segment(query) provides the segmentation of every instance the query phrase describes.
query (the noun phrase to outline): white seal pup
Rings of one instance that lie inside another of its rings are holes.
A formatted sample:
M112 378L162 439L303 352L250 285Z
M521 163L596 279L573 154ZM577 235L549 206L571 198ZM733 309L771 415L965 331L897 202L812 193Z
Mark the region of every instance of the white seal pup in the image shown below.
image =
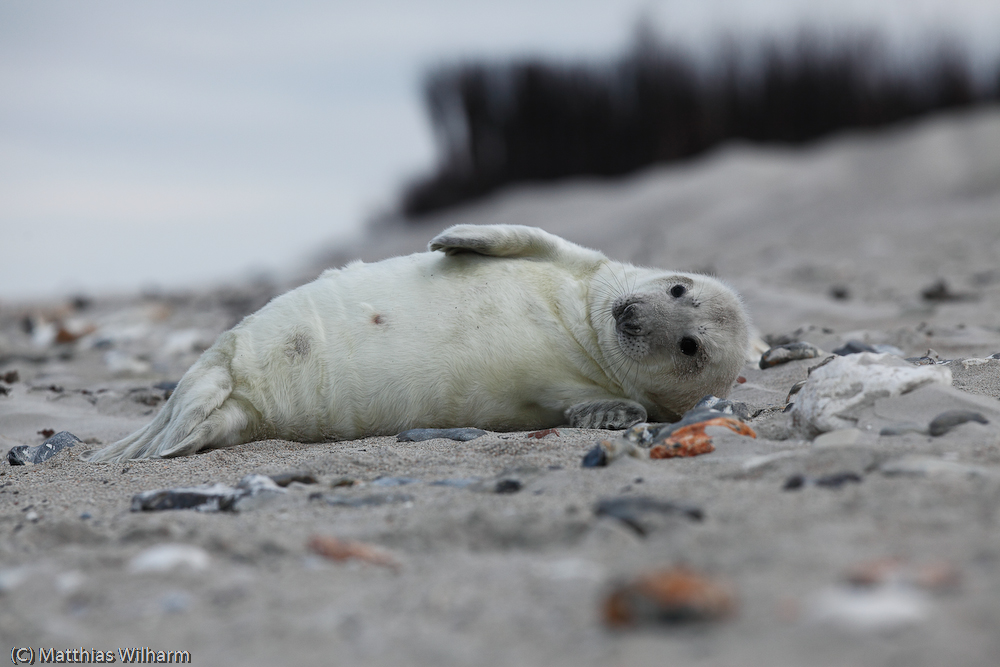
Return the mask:
M430 241L430 251L368 264L356 261L276 298L220 337L186 373L156 418L143 429L94 453L92 461L175 456L267 438L320 442L392 434L415 427L475 427L499 431L536 429L563 425L590 428L624 428L642 420L673 421L705 395L726 396L744 362L748 346L748 317L737 294L711 277L630 266L532 227L457 225Z

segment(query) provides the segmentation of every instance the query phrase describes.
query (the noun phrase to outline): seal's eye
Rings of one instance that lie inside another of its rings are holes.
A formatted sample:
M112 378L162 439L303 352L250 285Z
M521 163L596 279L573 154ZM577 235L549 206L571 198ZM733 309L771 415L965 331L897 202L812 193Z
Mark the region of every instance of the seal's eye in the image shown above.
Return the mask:
M689 356L693 356L698 353L699 346L698 341L691 337L685 336L680 341L679 347L683 354Z
M686 291L685 286L678 284L671 288L670 293L673 297L678 298L684 295Z

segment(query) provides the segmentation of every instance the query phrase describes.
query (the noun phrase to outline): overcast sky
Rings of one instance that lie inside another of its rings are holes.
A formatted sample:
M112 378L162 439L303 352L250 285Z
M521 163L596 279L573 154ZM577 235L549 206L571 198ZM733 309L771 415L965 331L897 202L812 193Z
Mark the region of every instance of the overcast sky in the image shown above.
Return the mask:
M663 34L699 45L718 32L775 31L799 24L877 26L902 42L919 40L929 27L948 29L978 53L1000 44L1000 3L995 0L672 0L664 3L627 0L458 0L274 1L0 0L0 299L190 286L245 277L250 272L282 271L319 248L349 237L372 215L391 206L405 178L430 169L434 155L430 130L420 103L420 76L431 65L464 57L535 55L596 58L615 54L627 44L641 15Z

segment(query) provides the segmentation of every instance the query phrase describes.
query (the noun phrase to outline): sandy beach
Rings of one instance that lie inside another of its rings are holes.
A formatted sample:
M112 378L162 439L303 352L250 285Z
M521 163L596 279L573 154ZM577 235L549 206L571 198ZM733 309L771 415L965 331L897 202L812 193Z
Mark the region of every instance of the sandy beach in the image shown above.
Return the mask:
M520 187L412 225L389 217L372 223L365 243L327 250L288 283L235 284L201 291L0 304L0 446L39 445L55 432L68 431L84 441L37 465L0 465L0 638L6 649L112 651L130 648L190 652L193 664L512 665L997 665L1000 656L1000 357L1000 226L1000 110L939 116L876 133L849 133L797 150L734 144L685 164L654 168L622 181L575 180L551 186ZM621 459L599 468L581 468L584 453L613 434L560 427L555 433L491 433L471 441L397 442L395 436L314 445L268 440L176 459L93 465L85 454L146 424L163 404L171 386L220 333L282 292L357 257L367 261L424 250L435 233L455 223L534 225L628 263L715 274L742 294L760 335L771 344L808 341L821 355L766 368L748 362L729 398L748 404L756 439L710 427L715 451L695 457L658 460ZM814 367L848 341L864 342L911 368L945 368L952 378L899 395L878 395L849 412L854 425L817 436L793 424L789 392ZM132 496L146 491L212 484L234 487L246 474L288 475L300 480L237 504L236 511L132 511ZM674 619L637 603L629 620L615 624L609 597L652 572L685 572L712 585L694 603L695 619ZM936 436L926 430L935 416L957 410L979 414Z

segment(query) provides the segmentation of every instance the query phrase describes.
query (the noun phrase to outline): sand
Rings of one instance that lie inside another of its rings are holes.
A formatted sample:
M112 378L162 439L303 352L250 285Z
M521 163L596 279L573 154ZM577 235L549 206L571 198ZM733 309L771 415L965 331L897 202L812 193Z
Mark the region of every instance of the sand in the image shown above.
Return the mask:
M713 428L715 452L692 458L649 461L625 458L603 468L583 469L581 458L604 434L566 428L538 439L525 433L492 433L470 442L397 443L393 436L319 445L265 441L180 459L91 465L84 453L146 424L164 400L158 382L175 381L214 337L291 284L236 285L194 293L94 297L84 310L60 302L0 306L0 376L16 369L19 377L0 398L0 445L40 444L43 429L67 430L87 441L39 465L0 467L0 636L5 648L115 650L131 647L190 651L194 664L554 665L997 665L1000 661L1000 360L985 359L1000 349L1000 112L989 110L934 119L876 134L851 134L798 150L733 145L687 165L656 168L622 181L579 181L547 187L518 188L408 228L389 218L374 224L366 244L328 252L323 265L421 250L436 231L457 222L534 224L628 262L715 273L742 293L762 336L792 335L828 352L850 339L895 346L906 356L936 355L949 363L954 383L878 400L859 413L857 430L810 439L792 428L786 394L821 358L761 370L749 363L730 397L752 407L756 440ZM604 600L617 585L645 572L681 564L729 587L736 605L730 615L687 624L653 623L611 630L603 620ZM317 479L230 512L131 512L131 498L141 491L214 483L233 486L247 473L307 472ZM701 511L637 514L637 527L594 511L603 498L647 496ZM989 423L966 422L943 435L878 435L886 423L926 423L941 411L958 408L979 411ZM363 542L392 563L326 559L307 546L315 535ZM166 545L185 545L176 567L138 572L144 553ZM940 279L946 281L936 300L921 296ZM858 569L871 574L865 586L849 583ZM302 281L317 275L320 264L300 268Z

